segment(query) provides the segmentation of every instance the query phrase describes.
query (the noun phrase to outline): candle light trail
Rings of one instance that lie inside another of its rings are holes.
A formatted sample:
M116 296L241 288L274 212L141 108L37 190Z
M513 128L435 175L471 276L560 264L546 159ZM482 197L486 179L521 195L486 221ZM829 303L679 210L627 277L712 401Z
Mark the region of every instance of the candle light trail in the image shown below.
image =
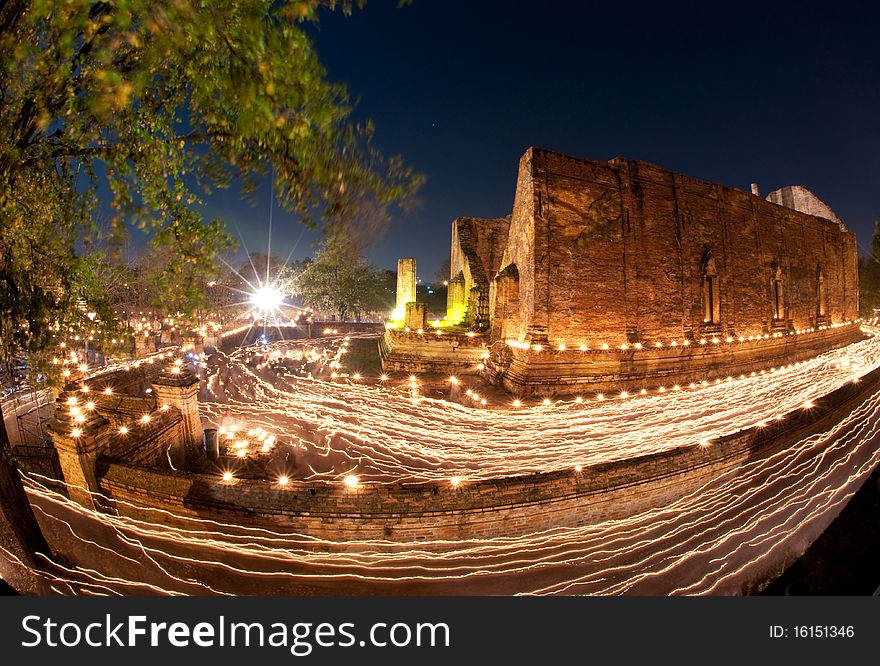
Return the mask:
M463 539L402 537L392 540L323 537L297 529L241 524L117 500L117 513L96 513L74 503L32 474L24 479L52 545L72 563L56 585L79 593L192 592L247 593L260 588L287 593L368 592L378 593L683 594L738 593L743 583L776 561L781 549L798 549L816 535L880 460L880 392L869 395L841 421L768 455L742 462L661 507L634 509L626 515L577 526L539 524L507 536ZM874 337L810 360L736 379L710 377L692 387L651 387L623 398L590 396L552 401L549 406L530 400L483 409L425 396L412 404L412 384L421 389L422 380L351 381L343 362L341 338L305 343L285 342L213 357L206 374L209 399L203 406L205 418L237 437L250 433L259 448L274 436L272 455L291 450L295 461L284 474L265 479L267 486L286 494L297 480L326 480L358 493L372 484L440 483L445 493L466 493L474 482L539 472L566 471L573 476L590 474L593 465L690 447L711 447L717 438L763 422L766 427L788 413L821 408L823 396L880 366L880 339ZM232 493L240 483L229 469L216 479ZM326 379L334 362L341 381ZM452 387L464 393L467 377Z
M581 527L551 529L505 538L418 542L334 541L298 534L287 534L140 508L141 513L157 514L154 519L144 520L95 513L92 518L106 524L131 547L143 548L167 570L198 570L223 592L240 592L261 579L283 589L340 584L345 588L392 591L443 589L450 593L525 592L541 594L702 593L738 591L738 579L771 555L788 534L827 520L828 511L844 501L880 458L875 444L880 428L880 395L874 395L842 422L826 432L814 434L765 459L755 460L727 473L665 507L642 511L632 516ZM28 486L38 506L61 504L66 511L89 512L31 481ZM162 573L168 590L185 590L187 582ZM89 579L92 584L107 584L108 574Z
M537 405L517 399L505 409L476 409L422 395L412 404L419 378L410 376L404 394L397 384L354 382L341 386L322 378L323 367L342 365L331 349L291 342L276 343L260 350L242 349L228 357L218 354L208 368L209 400L203 406L205 417L214 424L232 418L282 433L282 440L296 448L303 463L290 478L335 480L341 471L355 467L362 483L424 482L448 479L453 469L475 480L573 468L578 463L586 466L693 445L722 436L804 406L880 364L880 342L873 338L811 359L740 379L694 382L690 387L658 387L634 393L624 390L611 399L601 394L555 401L547 399ZM271 355L281 362L297 361L312 374L277 373ZM462 385L462 393L475 408L488 397ZM347 373L334 370L342 380Z

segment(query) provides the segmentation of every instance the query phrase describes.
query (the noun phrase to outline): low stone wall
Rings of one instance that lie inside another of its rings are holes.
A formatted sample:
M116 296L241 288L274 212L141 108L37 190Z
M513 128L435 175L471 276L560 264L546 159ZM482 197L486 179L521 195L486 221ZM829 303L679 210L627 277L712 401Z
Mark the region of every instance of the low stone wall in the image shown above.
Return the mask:
M500 360L496 356L487 362L486 377L516 395L564 395L579 392L608 392L687 384L759 371L814 357L828 350L845 346L864 337L858 323L809 333L749 341L714 344L710 342L659 348L592 350L544 348L540 350L507 347Z
M312 323L304 322L294 325L266 326L244 326L239 329L227 332L210 340L205 337L205 347L218 347L221 351L228 352L235 348L253 344L265 333L266 339L271 342L278 340L304 340L314 338L320 338L330 335L345 335L349 333L380 333L385 330L385 324L373 322L339 321L317 321Z
M383 370L397 372L443 374L478 374L481 370L478 366L483 363L487 350L485 336L469 337L463 334L454 334L444 333L439 336L433 333L421 334L396 330L387 330L380 340L380 352Z
M328 321L321 321L312 323L312 336L319 337L329 334L324 331L336 331L332 334L345 334L358 332L365 333L380 333L385 330L384 323L380 322L350 322Z
M144 507L156 507L177 515L200 517L306 534L335 541L378 539L401 541L458 540L517 535L555 527L576 526L627 516L667 505L727 471L780 450L811 433L830 428L880 387L880 368L866 375L859 383L849 383L816 401L814 410L797 410L763 428L753 427L711 442L711 446L689 446L651 455L586 467L581 472L561 471L460 484L380 485L349 489L336 484L293 482L283 488L269 481L239 479L226 483L216 475L184 474L120 464L105 465L98 485L109 497ZM125 504L118 504L120 513L153 520L156 515Z
M263 328L254 326L245 326L225 332L216 338L215 347L227 353L239 347L254 344L263 332ZM308 325L304 324L300 326L292 325L275 326L266 328L266 336L268 340L291 339L299 339L308 337ZM206 348L211 346L206 342Z
M124 395L118 395L114 394L110 396L99 395L95 397L96 410L115 428L128 425L133 421L140 419L145 414L150 414L157 409L157 400L151 395L143 397Z
M238 347L254 344L264 333L268 341L309 339L324 337L328 335L342 335L352 333L381 333L384 329L384 323L364 322L331 322L303 322L296 325L265 326L242 327L238 330L229 331L209 342L206 337L205 347L218 347L221 351L228 352Z
M127 424L128 431L123 435L117 429L109 430L103 435L106 439L101 444L102 457L106 460L124 460L128 464L158 467L168 467L169 452L177 448L182 437L183 417L178 409L172 407L165 411L160 410L149 413L150 419L146 424L139 420L134 420Z
M132 396L144 396L147 389L151 388L152 383L158 376L166 365L165 359L152 358L154 359L142 359L138 365L132 364L125 368L109 371L89 377L87 382L91 389L97 393L109 387L113 393Z

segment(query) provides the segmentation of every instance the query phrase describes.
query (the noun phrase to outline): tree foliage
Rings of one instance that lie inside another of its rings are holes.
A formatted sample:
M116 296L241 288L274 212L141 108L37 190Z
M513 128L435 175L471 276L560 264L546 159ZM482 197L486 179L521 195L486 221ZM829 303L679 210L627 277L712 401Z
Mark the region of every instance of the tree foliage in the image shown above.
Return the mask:
M201 196L239 180L249 192L272 166L276 200L313 226L320 219L336 228L387 214L389 206L406 198L419 182L398 158L385 159L371 145L372 126L351 122L352 107L344 87L329 82L305 28L321 7L350 9L350 3L331 0L111 0L7 0L0 5L0 302L0 344L7 359L22 349L34 353L49 347L55 335L85 325L85 313L94 311L110 322L104 279L107 259L96 249L115 246L129 225L145 231L154 252L147 268L167 310L186 312L206 304L203 291L217 267L216 256L233 245L219 220L204 221L200 213ZM0 418L0 524L36 526L8 454L8 439ZM101 201L108 201L112 212L109 238L103 238L93 216ZM23 561L33 562L33 550L45 550L45 543L31 543L21 550ZM18 545L36 541L17 531Z
M451 261L448 257L443 260L434 277L434 285L442 285L450 280L451 276Z
M357 244L342 235L325 239L312 261L306 263L296 282L296 290L302 297L305 306L320 310L334 312L342 322L352 316L359 320L364 313L389 310L393 305L393 284L390 290L386 272L376 270L368 264Z
M875 229L872 239L871 252L868 256L859 258L859 279L860 313L862 317L871 317L876 316L875 310L880 309L880 219L875 224Z
M350 122L351 104L343 86L328 82L304 26L315 19L320 6L349 8L348 3L268 0L198 2L178 0L120 0L112 2L35 0L9 0L0 11L0 190L3 295L10 298L12 320L28 321L32 340L42 339L35 327L61 305L56 296L72 288L68 277L78 264L77 244L98 234L91 215L105 187L114 213L111 234L123 234L128 223L148 231L162 270L153 277L171 309L184 312L205 305L202 288L216 272L215 256L232 245L219 220L203 222L198 206L203 195L238 180L250 191L272 164L277 201L309 223L352 224L362 210L387 212L388 206L405 198L419 183L399 158L384 159L370 144L372 127Z

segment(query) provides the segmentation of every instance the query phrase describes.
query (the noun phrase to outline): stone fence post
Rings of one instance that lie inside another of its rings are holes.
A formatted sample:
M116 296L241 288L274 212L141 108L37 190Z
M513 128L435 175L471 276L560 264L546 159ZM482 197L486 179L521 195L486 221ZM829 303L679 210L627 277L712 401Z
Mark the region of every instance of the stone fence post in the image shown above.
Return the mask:
M405 326L409 328L414 332L420 329L425 330L427 323L427 305L422 302L410 302L405 305Z
M160 409L165 404L178 408L183 418L181 426L181 439L172 446L171 455L172 463L178 468L186 465L186 447L203 448L203 434L198 405L199 379L187 363L166 368L152 384L153 392Z
M157 351L157 337L148 332L138 333L134 335L134 353L136 358L141 358Z
M100 493L96 473L96 462L105 445L106 436L102 436L102 428L109 422L93 409L86 407L87 401L73 391L63 391L57 399L55 416L48 426L57 451L64 480L68 485L69 498L88 508L98 508L91 493Z

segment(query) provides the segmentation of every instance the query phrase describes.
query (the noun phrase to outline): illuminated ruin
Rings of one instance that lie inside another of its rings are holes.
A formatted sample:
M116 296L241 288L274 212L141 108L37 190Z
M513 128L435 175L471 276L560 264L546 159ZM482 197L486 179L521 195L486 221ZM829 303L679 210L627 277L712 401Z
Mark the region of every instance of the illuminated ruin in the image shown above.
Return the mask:
M532 147L521 158L512 216L494 219L458 218L453 224L447 318L422 334L390 329L383 340L383 362L389 370L478 372L516 394L565 394L579 391L634 390L749 372L814 355L859 339L856 238L830 208L803 187L787 187L772 193L766 200L747 192L676 174L643 162L615 159L608 162L584 160Z

